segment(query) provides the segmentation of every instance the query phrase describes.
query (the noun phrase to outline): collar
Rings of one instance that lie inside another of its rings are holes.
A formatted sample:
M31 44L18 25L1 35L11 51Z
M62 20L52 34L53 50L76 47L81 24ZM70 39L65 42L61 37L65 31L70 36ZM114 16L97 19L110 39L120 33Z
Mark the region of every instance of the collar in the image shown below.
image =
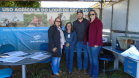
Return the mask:
M84 19L80 22L78 19L79 24L80 23L82 23Z
M80 22L79 22L78 18L76 21L79 23L82 23L85 19L84 17L83 20Z
M98 19L99 18L95 18L93 22L92 23L96 22ZM91 22L90 20L89 23Z
M58 26L54 25L55 28L58 28L56 27ZM60 25L58 29L61 28Z
M62 27L59 26L58 28L60 29Z

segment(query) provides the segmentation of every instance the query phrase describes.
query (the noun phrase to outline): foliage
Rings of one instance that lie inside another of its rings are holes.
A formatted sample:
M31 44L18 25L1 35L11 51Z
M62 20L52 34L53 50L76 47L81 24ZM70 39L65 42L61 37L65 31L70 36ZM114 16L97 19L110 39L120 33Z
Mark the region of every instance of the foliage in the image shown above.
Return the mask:
M40 3L37 1L15 1L15 7L32 7L36 8L40 7Z
M0 1L0 7L14 7L15 3L14 1Z
M41 4L40 3L39 1L0 1L0 7L30 7L39 8Z

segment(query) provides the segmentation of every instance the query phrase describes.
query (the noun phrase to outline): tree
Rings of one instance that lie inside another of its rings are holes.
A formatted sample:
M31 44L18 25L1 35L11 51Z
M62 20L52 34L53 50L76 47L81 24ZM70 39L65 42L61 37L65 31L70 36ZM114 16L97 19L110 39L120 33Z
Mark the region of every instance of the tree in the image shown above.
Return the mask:
M15 1L15 7L32 7L36 8L40 7L40 2L36 1Z
M14 7L15 4L14 1L0 1L0 7Z
M41 4L40 3L39 1L0 1L0 7L30 7L39 8Z

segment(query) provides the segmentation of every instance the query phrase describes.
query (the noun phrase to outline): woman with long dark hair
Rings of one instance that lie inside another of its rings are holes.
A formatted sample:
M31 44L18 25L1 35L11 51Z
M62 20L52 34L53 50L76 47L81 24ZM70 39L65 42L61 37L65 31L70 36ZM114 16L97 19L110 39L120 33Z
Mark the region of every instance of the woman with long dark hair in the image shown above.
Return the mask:
M85 38L84 40L84 44L87 44L87 48L89 56L90 66L89 71L89 75L94 78L98 77L99 75L99 59L98 57L100 49L103 44L102 37L102 32L103 26L101 20L100 21L97 17L97 14L95 10L91 10L88 14L88 17L90 21L89 21L87 25Z
M65 39L64 34L61 27L62 23L60 18L56 18L54 22L54 25L50 26L49 30L48 31L48 40L49 38L48 47L48 51L52 53L53 54L52 61L51 65L52 69L54 75L59 76L60 74L59 75L60 70L59 65L60 67L60 61L61 59L63 46L65 42Z
M77 39L75 31L73 31L72 24L69 22L68 22L65 27L65 32L64 33L66 42L65 43L65 49L66 59L66 63L69 75L71 75L73 64L73 58L74 54L75 46Z

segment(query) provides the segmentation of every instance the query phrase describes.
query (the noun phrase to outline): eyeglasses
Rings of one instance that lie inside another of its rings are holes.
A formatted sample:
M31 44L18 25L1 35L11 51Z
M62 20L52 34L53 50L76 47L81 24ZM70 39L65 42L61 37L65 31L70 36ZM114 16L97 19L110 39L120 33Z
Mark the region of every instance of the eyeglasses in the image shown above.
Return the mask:
M58 22L62 22L60 21L55 21Z
M94 14L90 14L90 16L92 15L96 15Z

